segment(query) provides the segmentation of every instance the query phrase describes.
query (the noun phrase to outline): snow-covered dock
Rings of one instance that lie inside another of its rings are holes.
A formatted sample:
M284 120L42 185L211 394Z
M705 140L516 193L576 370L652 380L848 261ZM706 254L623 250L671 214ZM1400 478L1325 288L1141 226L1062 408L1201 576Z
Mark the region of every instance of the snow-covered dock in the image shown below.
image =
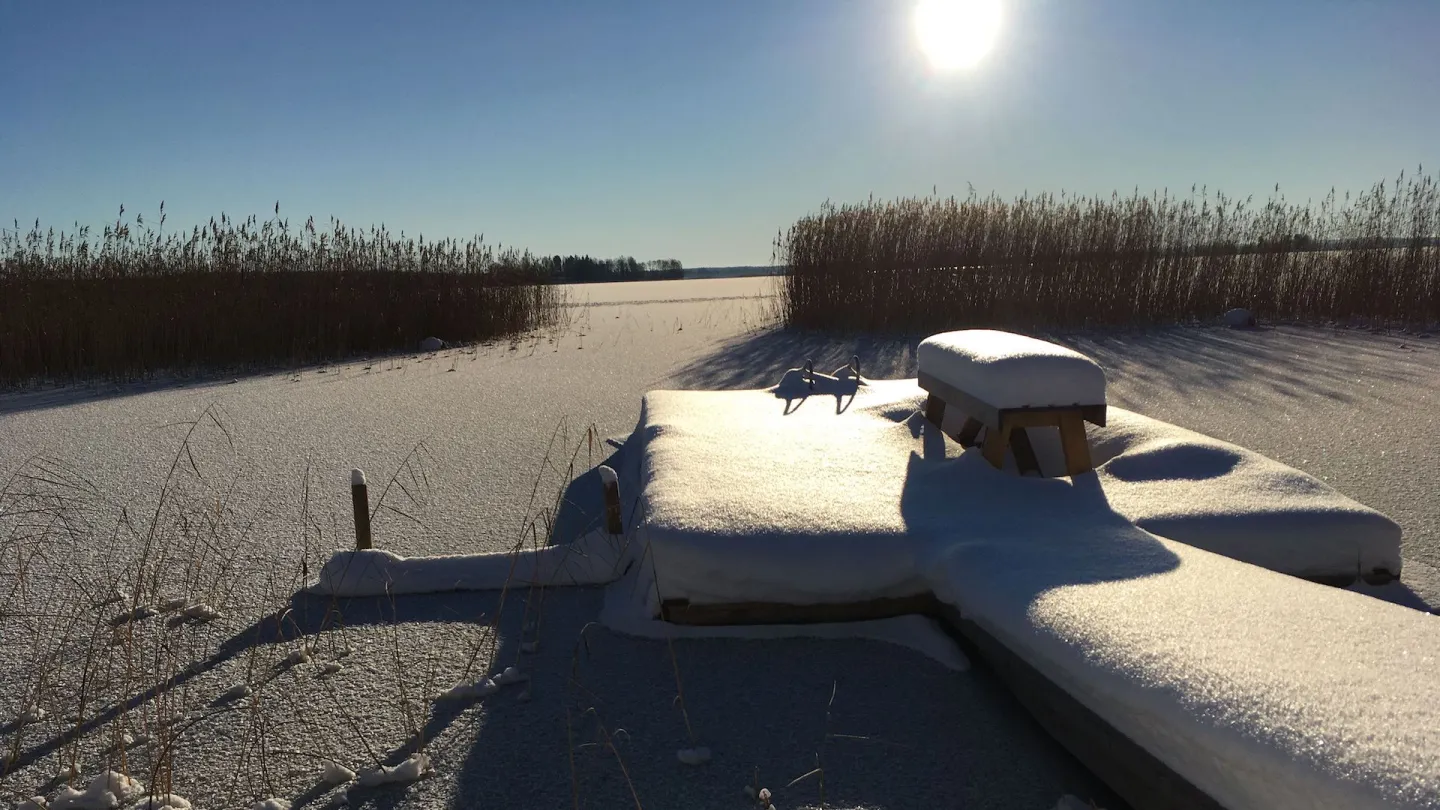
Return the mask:
M870 382L852 396L816 395L786 412L771 392L654 392L646 397L641 422L645 537L655 561L657 611L664 605L812 605L933 595L953 615L1169 770L1181 793L1147 795L1168 778L1114 773L1113 752L1087 748L1095 733L1063 741L1117 789L1137 806L1177 806L1185 790L1229 808L1429 806L1440 799L1440 706L1436 702L1440 621L1433 616L1276 572L1334 580L1400 570L1400 532L1393 522L1308 476L1237 447L1112 407L1108 426L1089 432L1097 471L1070 479L1032 478L992 469L975 449L966 451L919 414L926 395L913 381ZM1038 435L1035 445L1042 464L1057 464L1058 441Z
M1440 804L1439 618L1310 581L1380 580L1400 575L1400 535L1397 524L1309 476L1242 448L1115 407L1087 436L1095 471L1063 479L1020 476L1009 458L1001 471L951 437L959 423L938 429L921 414L927 393L913 380L877 381L794 370L774 389L718 392L654 391L644 398L639 426L621 454L627 530L622 537L599 527L572 543L519 554L412 560L376 551L337 554L321 574L318 590L349 595L497 587L505 583L599 584L611 582L602 619L616 629L646 635L716 632L717 628L677 627L658 619L713 623L719 615L760 623L860 619L917 610L947 622L995 669L1048 730L1136 807L1310 808L1425 807ZM1064 469L1059 436L1033 430L1032 447L1043 470Z

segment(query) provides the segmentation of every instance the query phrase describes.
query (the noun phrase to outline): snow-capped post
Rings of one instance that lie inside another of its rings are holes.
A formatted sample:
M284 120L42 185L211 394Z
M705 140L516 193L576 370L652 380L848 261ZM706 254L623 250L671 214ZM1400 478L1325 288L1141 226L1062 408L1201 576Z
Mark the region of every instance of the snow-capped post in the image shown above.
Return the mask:
M610 467L602 465L597 469L603 485L606 517L606 531L613 535L620 535L624 533L617 473Z
M850 366L851 370L856 378L857 380L860 376L859 371L859 358L857 353L856 355L852 355Z
M356 547L359 551L373 548L372 541L367 483L364 472L356 467L351 473L352 500L354 515L356 535Z
M810 389L813 390L815 381L814 370L814 362L812 357L806 360L804 368L807 382Z

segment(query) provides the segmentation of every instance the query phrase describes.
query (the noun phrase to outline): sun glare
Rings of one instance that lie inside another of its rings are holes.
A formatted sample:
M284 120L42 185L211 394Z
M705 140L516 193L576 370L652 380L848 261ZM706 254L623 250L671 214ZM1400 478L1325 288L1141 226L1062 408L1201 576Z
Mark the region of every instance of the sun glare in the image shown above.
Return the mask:
M999 32L1001 21L1001 0L920 0L914 11L914 25L921 50L932 66L941 70L956 70L974 67L992 50Z

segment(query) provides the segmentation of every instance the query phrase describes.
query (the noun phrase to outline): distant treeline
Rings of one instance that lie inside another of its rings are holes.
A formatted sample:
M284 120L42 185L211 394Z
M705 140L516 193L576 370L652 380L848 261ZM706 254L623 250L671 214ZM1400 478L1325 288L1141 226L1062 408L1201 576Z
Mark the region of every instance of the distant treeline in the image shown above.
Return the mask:
M547 260L550 279L555 283L579 283L679 279L684 277L683 267L680 261L673 259L663 259L641 262L629 256L609 259L597 259L588 255L563 257L556 255Z

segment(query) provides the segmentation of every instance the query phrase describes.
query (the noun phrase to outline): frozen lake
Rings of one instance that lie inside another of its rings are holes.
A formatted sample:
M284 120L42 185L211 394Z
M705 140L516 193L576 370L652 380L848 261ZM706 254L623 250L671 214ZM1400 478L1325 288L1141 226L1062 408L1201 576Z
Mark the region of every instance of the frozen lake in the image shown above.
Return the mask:
M485 346L190 383L84 387L0 395L0 475L8 476L35 455L59 458L79 467L110 503L107 521L151 510L183 434L174 426L213 408L234 444L206 431L199 466L227 481L226 506L247 518L244 557L297 569L307 550L298 527L307 468L311 484L307 509L332 547L349 542L349 468L364 467L376 489L419 444L428 483L422 502L376 520L376 545L405 555L508 549L518 541L539 479L541 501L552 498L589 426L599 438L625 435L635 426L641 395L650 389L763 387L810 356L826 371L859 354L862 373L873 378L913 376L917 340L792 334L776 331L771 277L572 286L566 322L545 334ZM956 674L915 653L876 641L688 641L674 645L692 725L717 758L706 768L688 769L673 758L688 736L673 703L675 678L667 645L588 630L585 693L608 727L627 729L621 752L636 794L648 806L732 807L757 767L783 807L819 802L814 778L782 791L783 784L815 767L816 752L825 745L830 806L974 806L1050 808L1063 793L1108 798L1093 780L978 674ZM1440 339L1295 326L1246 332L1197 327L1061 337L1107 369L1112 403L1255 450L1320 478L1350 497L1391 515L1405 530L1406 581L1434 605L1433 574L1440 561L1440 508L1431 473L1440 458ZM532 703L486 702L450 717L430 743L438 773L409 794L418 806L502 804L568 808L573 791L566 735L567 680L581 629L597 610L597 593L583 590L549 595ZM496 596L412 598L393 615L415 660L454 659ZM175 792L195 798L235 797L215 786L233 758L235 735L222 724L195 734L196 753L177 769ZM333 688L360 696L404 687L386 671L386 623L356 621L357 659ZM610 750L586 748L575 771L582 787L602 807L632 801ZM7 642L0 653L7 716L18 714L32 649ZM355 748L339 710L319 702L310 725L330 731L295 731L297 747L319 735L331 749ZM399 744L399 702L361 700L381 747ZM100 530L87 558L72 561L79 569L102 570L134 550L108 547ZM274 584L257 575L235 577L236 603L260 604ZM208 687L234 682L240 660L219 665ZM597 463L609 450L600 444L580 450L579 467ZM832 691L834 734L852 735L823 743ZM513 628L501 623L502 651L513 645ZM224 632L241 632L248 622L238 617Z

